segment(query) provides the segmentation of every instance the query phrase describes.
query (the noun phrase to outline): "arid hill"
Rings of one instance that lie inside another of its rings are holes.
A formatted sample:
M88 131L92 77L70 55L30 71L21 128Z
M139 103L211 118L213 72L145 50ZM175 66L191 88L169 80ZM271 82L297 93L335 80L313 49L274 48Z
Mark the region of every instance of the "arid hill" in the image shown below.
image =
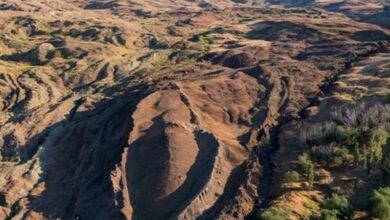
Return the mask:
M385 172L389 143L384 138L389 131L390 70L390 3L384 0L303 0L299 1L279 0L200 0L186 1L150 0L144 1L94 0L3 0L0 6L0 219L266 219L293 219L320 218L329 215L342 220L348 213L322 204L334 195L341 196L352 203L347 217L356 219L378 216L367 204L374 189L389 185ZM342 131L353 131L354 143L339 138ZM368 162L368 155L376 149L376 162ZM314 172L299 171L302 164ZM383 180L373 183L372 178L378 179L383 175ZM360 151L354 161L353 154L356 149ZM373 144L378 138L383 144Z

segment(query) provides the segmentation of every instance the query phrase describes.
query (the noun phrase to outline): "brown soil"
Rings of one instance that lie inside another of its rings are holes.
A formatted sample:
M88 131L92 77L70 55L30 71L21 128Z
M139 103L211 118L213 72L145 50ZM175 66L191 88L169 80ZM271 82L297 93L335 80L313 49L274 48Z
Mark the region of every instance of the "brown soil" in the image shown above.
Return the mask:
M200 1L130 1L52 0L40 1L4 0L0 5L0 154L0 219L238 219L251 218L269 204L279 207L292 207L296 218L317 208L312 202L323 199L325 193L319 189L308 191L300 186L292 186L286 191L279 183L281 176L293 162L300 151L296 131L305 124L301 118L326 117L327 111L336 105L361 101L383 99L390 93L388 67L390 29L354 17L350 14L360 9L352 4L348 12L331 12L326 10L332 1L309 1L291 8L291 1L224 1L220 0ZM322 182L329 182L335 174L324 170Z

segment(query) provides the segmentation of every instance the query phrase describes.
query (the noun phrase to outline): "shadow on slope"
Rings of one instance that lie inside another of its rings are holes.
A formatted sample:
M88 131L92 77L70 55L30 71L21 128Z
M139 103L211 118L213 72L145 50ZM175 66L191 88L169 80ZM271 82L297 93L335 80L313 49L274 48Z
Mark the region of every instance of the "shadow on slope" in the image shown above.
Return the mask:
M267 3L272 4L281 4L285 5L289 7L303 7L308 6L314 3L316 1L314 0L266 0Z
M124 207L122 195L114 190L111 179L112 173L120 162L123 151L127 144L129 134L132 127L131 115L134 110L138 100L143 98L145 94L132 94L99 103L94 110L74 113L72 117L59 122L44 130L45 138L41 146L42 152L40 158L42 169L41 179L38 185L44 184L44 191L37 195L33 194L29 196L31 210L42 214L46 218L51 219L55 218L68 219L73 219L77 217L81 219L126 219L120 210Z
M247 33L247 39L260 39L270 41L292 41L290 40L305 41L311 42L320 41L321 39L325 39L325 35L317 30L308 27L304 25L286 21L280 22L269 21L265 21L254 24L253 29Z

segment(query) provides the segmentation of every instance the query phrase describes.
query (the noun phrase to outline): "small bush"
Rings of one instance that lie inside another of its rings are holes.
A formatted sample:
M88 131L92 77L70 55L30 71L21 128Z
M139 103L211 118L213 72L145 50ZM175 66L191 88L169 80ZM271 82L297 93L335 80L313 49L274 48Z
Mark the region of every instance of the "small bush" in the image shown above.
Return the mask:
M375 155L378 160L381 160L382 158L382 147L386 144L389 137L389 135L387 131L382 127L379 127L372 130L370 135L369 144L370 148L375 152Z
M300 176L298 172L294 171L287 171L284 175L284 181L288 183L293 182L298 182L300 178Z
M372 215L381 219L390 219L390 187L385 187L387 188L381 188L377 190L374 190L374 191L370 199L370 207L371 213Z
M302 135L301 133L302 138L306 141L308 145L320 145L330 139L333 139L336 129L336 124L332 122L326 122L322 123L316 123L302 130Z
M348 149L344 148L337 148L334 152L330 157L328 160L328 165L331 167L339 167L343 165L352 159L354 157L349 153Z
M312 163L309 158L309 155L306 153L304 153L299 156L298 155L298 160L297 162L302 172L306 174L308 171L310 165L308 164Z
M371 131L370 140L370 142L369 140L371 146L380 146L380 147L386 144L389 137L389 133L382 127L377 127L379 128L376 128Z
M336 134L337 140L348 146L353 147L359 144L359 131L357 128L353 127L345 127L339 126L338 125Z
M194 42L199 42L201 38L200 36L196 34L196 35L191 36L191 39L190 37L189 41Z
M320 216L317 218L315 219L322 220L338 220L337 213L337 211L335 210L334 210L325 209L321 210Z
M314 182L315 176L315 171L314 164L312 163L310 163L308 169L307 174L307 178L309 185L309 187L312 187Z
M267 210L260 214L260 219L265 220L285 220L289 218L290 213L288 210L280 208L271 208Z
M315 173L315 168L314 164L310 159L308 154L306 152L298 157L298 164L303 173L306 175L308 183L310 188L313 184L315 176L314 171Z
M322 163L326 163L329 159L339 147L339 145L335 142L331 142L330 144L326 144L312 147L310 151L310 155L317 161L321 162Z
M324 201L321 205L322 208L330 210L334 210L336 211L338 216L345 217L350 216L352 213L352 208L348 200L345 196L342 195L332 194L332 196L328 199Z

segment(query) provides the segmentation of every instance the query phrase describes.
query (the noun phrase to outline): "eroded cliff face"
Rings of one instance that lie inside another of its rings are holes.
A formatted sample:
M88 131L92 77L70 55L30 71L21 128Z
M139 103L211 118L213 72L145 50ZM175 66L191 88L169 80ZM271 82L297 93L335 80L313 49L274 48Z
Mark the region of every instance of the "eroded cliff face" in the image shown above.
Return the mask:
M241 219L255 216L259 209L269 203L272 187L272 144L281 126L289 121L318 113L316 106L335 105L324 89L335 81L336 77L349 71L352 65L367 66L364 60L368 58L382 62L387 59L389 30L379 26L352 20L344 15L323 10L300 8L258 7L250 1L234 1L186 2L175 4L155 1L141 2L131 5L124 1L68 1L49 1L6 1L0 4L2 27L0 31L0 198L0 217L6 219ZM386 72L382 72L372 81L363 83L368 89L377 88L374 96L384 94ZM338 83L337 92L354 96L354 79L346 79ZM369 39L363 37L363 33L380 33L379 38ZM363 74L356 69L356 75Z

